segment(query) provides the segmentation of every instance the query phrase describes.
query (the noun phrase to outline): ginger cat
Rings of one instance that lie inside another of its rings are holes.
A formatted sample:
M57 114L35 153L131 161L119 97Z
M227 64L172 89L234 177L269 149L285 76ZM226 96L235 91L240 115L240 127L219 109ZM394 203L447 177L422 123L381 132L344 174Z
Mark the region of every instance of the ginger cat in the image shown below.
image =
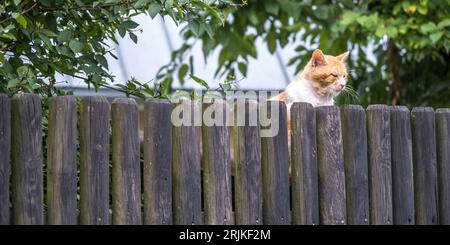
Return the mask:
M335 97L346 88L348 77L347 69L344 63L350 53L348 51L337 56L324 55L320 49L314 51L310 60L302 71L294 79L287 87L285 91L270 99L286 102L288 113L293 102L306 102L311 104L315 107L320 106L333 105Z

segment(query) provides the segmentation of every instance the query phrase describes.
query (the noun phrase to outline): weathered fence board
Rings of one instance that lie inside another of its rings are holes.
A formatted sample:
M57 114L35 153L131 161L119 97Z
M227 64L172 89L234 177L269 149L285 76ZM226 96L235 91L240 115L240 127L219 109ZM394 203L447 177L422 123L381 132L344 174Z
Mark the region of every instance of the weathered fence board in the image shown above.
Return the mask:
M142 223L141 208L141 183L140 156L138 116L138 108L136 102L132 99L120 98L114 100L111 107L112 129L112 190L113 212L113 224L125 225L123 224L137 225Z
M151 99L145 101L143 142L139 143L140 138L138 104L132 99L115 99L111 105L111 127L110 122L110 103L103 97L86 97L81 100L79 127L79 172L77 168L77 105L75 97L63 96L48 99L48 128L43 131L41 102L38 95L21 93L11 98L0 94L0 224L219 224L223 225L294 224L450 224L450 109L414 108L411 112L404 106L370 105L367 110L355 105L314 107L306 103L293 103L289 116L284 103L275 101L260 104L256 101L238 99L237 103L215 99L210 101L183 101L173 104L167 100ZM142 149L144 154L143 166L140 165ZM43 164L44 149L46 154L47 165ZM275 129L276 134L270 133L270 129Z
M254 124L250 124L249 116L254 113L257 116L258 105L256 101L238 101L234 108L236 123L233 130L234 156L235 212L235 223L241 225L257 225L262 224L262 196L261 161L260 132L258 122L254 122Z
M77 163L76 158L77 144L76 140L77 114L76 102L75 97L65 96L49 98L48 138L47 139L48 144L47 163L47 194L46 198L48 207L47 216L47 224L53 224L73 225L77 223Z
M201 157L200 152L201 128L196 122L198 115L201 115L201 105L199 101L188 101L175 105L175 110L180 109L184 109L181 116L186 117L191 111L191 115L187 121L191 125L174 125L173 130L172 154L173 160L173 210L174 224L180 225L197 224L203 224L201 205Z
M342 131L343 139L344 158L345 178L347 210L347 220L348 224L357 225L369 224L369 195L367 145L367 136L365 110L360 106L352 105L341 106Z
M320 219L320 224L346 224L346 203L345 182L344 165L342 139L340 113L338 106L324 106L316 108L317 137L318 159L319 193Z
M11 104L10 100L8 96L0 93L0 225L5 225L10 224L10 182L10 177L11 167L10 163L11 131Z
M415 210L416 224L438 224L438 206L437 173L437 159L436 152L435 129L435 115L433 109L428 107L417 107L412 110L412 129L413 151L413 159Z
M232 197L231 169L230 148L230 138L229 129L226 125L226 115L228 115L227 104L221 100L216 100L211 103L203 103L203 113L204 117L202 131L203 161L202 165L203 173L203 188L205 216L205 224L213 224L226 225L233 224Z
M384 105L370 105L367 109L368 148L369 164L369 185L370 223L384 225L393 224L392 197L392 184L391 161L391 139L390 110L388 106Z
M319 207L318 184L317 159L316 130L316 126L315 111L311 104L305 103L294 103L291 108L290 114L291 118L291 169L292 191L292 224L302 224L306 225L319 224Z
M438 183L439 217L439 223L443 225L450 225L450 109L436 109L436 130L437 152Z
M267 114L260 117L261 128L269 130L271 126L273 131L275 127L278 127L278 133L273 137L265 137L261 138L262 166L263 200L263 220L264 224L275 225L290 224L290 204L289 181L289 155L287 131L287 118L286 106L283 102L273 101L266 103L261 103L259 108L260 110L260 115ZM266 119L270 119L270 124L266 123Z
M393 222L400 225L415 224L414 196L413 179L412 147L410 113L409 109L407 107L399 106L395 106L391 108L390 118L391 124L391 128L392 168L392 180L393 214Z
M144 131L144 158L143 175L144 207L144 224L168 225L173 223L172 217L172 125L170 122L171 118L172 106L168 100L148 99L145 103L145 116L144 120L145 124Z
M42 137L41 114L41 105L38 94L17 94L12 99L12 110L11 125L13 125L11 137L12 143L12 181L11 179L12 190L13 224L34 224L36 225L44 223L43 208L43 160Z
M96 225L109 224L109 145L110 141L109 130L110 106L108 101L103 97L86 97L81 100L80 121L80 209L80 223Z

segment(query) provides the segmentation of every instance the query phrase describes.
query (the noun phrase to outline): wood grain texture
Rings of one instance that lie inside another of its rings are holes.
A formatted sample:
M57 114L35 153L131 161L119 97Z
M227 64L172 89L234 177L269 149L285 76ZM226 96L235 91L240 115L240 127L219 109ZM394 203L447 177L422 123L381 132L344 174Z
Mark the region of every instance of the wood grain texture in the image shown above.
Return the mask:
M142 224L141 205L141 183L140 160L140 155L138 115L138 108L134 99L118 98L112 102L111 110L112 126L112 192L113 214L113 224L124 225L135 225Z
M373 224L384 225L393 224L392 197L391 147L391 139L390 110L388 106L384 105L370 105L367 109L368 151L369 161L369 189L370 211L370 223Z
M393 206L393 220L394 224L402 225L415 224L414 213L415 215L414 202L413 169L412 156L412 140L411 131L410 112L408 108L403 106L395 106L391 108L390 118L391 124L391 132L392 138L391 142L392 154L392 184Z
M173 163L173 213L174 224L181 225L202 224L203 220L201 207L202 203L201 196L201 157L200 153L201 127L195 124L194 115L201 112L201 105L199 101L188 101L174 106L184 106L184 110L183 116L186 116L187 111L191 111L190 125L184 126L174 126L173 129L172 153Z
M413 150L413 160L414 182L415 214L416 224L438 224L438 200L437 177L437 161L435 133L435 115L433 109L429 107L416 107L411 111Z
M68 96L63 96L59 97L54 97L49 99L48 137L47 140L48 144L47 161L47 193L46 195L48 208L47 215L47 224L73 225L77 224L77 157L76 153L77 149L77 123L76 125L77 114L76 101L74 97Z
M346 105L341 107L342 129L344 153L344 161L346 184L347 219L349 225L360 225L369 224L370 220L369 205L368 161L367 154L367 136L365 110L360 106L354 105Z
M170 122L171 118L172 106L168 100L153 99L149 99L145 101L144 151L144 158L143 177L144 184L143 188L144 192L144 223L155 225L169 225L173 223L172 206L172 125Z
M316 129L316 124L315 111L311 104L305 103L293 103L290 114L291 118L291 170L292 192L292 223L297 224L308 225L319 224L319 204L318 181L317 158Z
M258 115L258 105L256 101L246 100L246 101L237 101L234 108L236 120L233 129L234 157L234 166L235 204L235 223L239 225L261 225L263 220L262 197L261 157L260 130L258 124L250 124L249 115L255 114ZM242 124L239 121L239 115L245 119Z
M11 102L9 97L4 94L0 94L0 225L6 225L10 224L11 215L10 212L11 205L10 204L10 183L11 165L10 161L11 139Z
M344 165L342 139L340 112L338 106L324 106L315 108L316 112L318 159L319 190L320 224L346 224L346 203L345 182Z
M436 110L436 130L437 152L438 183L439 217L439 223L443 225L450 225L450 109L445 109L441 108Z
M109 137L109 129L110 106L105 97L84 97L81 102L80 121L80 216L80 223L84 225L104 225L109 224Z
M203 177L204 213L205 217L205 224L229 225L234 223L232 207L232 194L231 171L230 146L230 134L227 126L225 117L226 113L227 105L223 100L215 100L211 103L203 103L203 110L204 120L202 129L203 163L202 161ZM207 121L208 118L213 120Z
M12 199L13 215L12 220L13 224L28 225L39 225L44 224L43 207L43 160L42 137L41 114L41 104L38 94L17 94L12 99L12 118L11 122L12 128L12 188Z
M285 102L274 101L270 101L266 103L260 103L260 114L263 110L267 110L267 119L270 119L270 124L262 124L271 127L278 127L278 133L272 137L262 137L261 140L263 199L263 223L269 225L283 225L290 224L290 204L289 181L289 155L287 131L287 114Z

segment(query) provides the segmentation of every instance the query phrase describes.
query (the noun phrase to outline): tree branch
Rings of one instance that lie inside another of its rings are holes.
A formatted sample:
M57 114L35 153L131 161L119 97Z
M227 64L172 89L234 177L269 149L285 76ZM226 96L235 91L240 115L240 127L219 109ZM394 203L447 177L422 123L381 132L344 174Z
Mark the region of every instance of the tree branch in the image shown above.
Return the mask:
M391 75L391 101L392 105L396 105L399 103L400 97L400 86L401 80L398 63L398 50L393 40L391 38L388 42L388 63L389 71Z

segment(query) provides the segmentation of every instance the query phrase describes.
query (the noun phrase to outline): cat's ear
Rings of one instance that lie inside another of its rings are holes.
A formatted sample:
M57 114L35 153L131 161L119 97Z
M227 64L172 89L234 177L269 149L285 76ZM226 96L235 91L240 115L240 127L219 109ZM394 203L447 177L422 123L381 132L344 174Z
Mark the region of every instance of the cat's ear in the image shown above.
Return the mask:
M313 67L321 66L322 65L326 65L326 63L324 55L320 49L316 49L312 54L311 63Z
M343 62L348 58L349 52L350 51L345 52L335 57L338 59L342 62Z

